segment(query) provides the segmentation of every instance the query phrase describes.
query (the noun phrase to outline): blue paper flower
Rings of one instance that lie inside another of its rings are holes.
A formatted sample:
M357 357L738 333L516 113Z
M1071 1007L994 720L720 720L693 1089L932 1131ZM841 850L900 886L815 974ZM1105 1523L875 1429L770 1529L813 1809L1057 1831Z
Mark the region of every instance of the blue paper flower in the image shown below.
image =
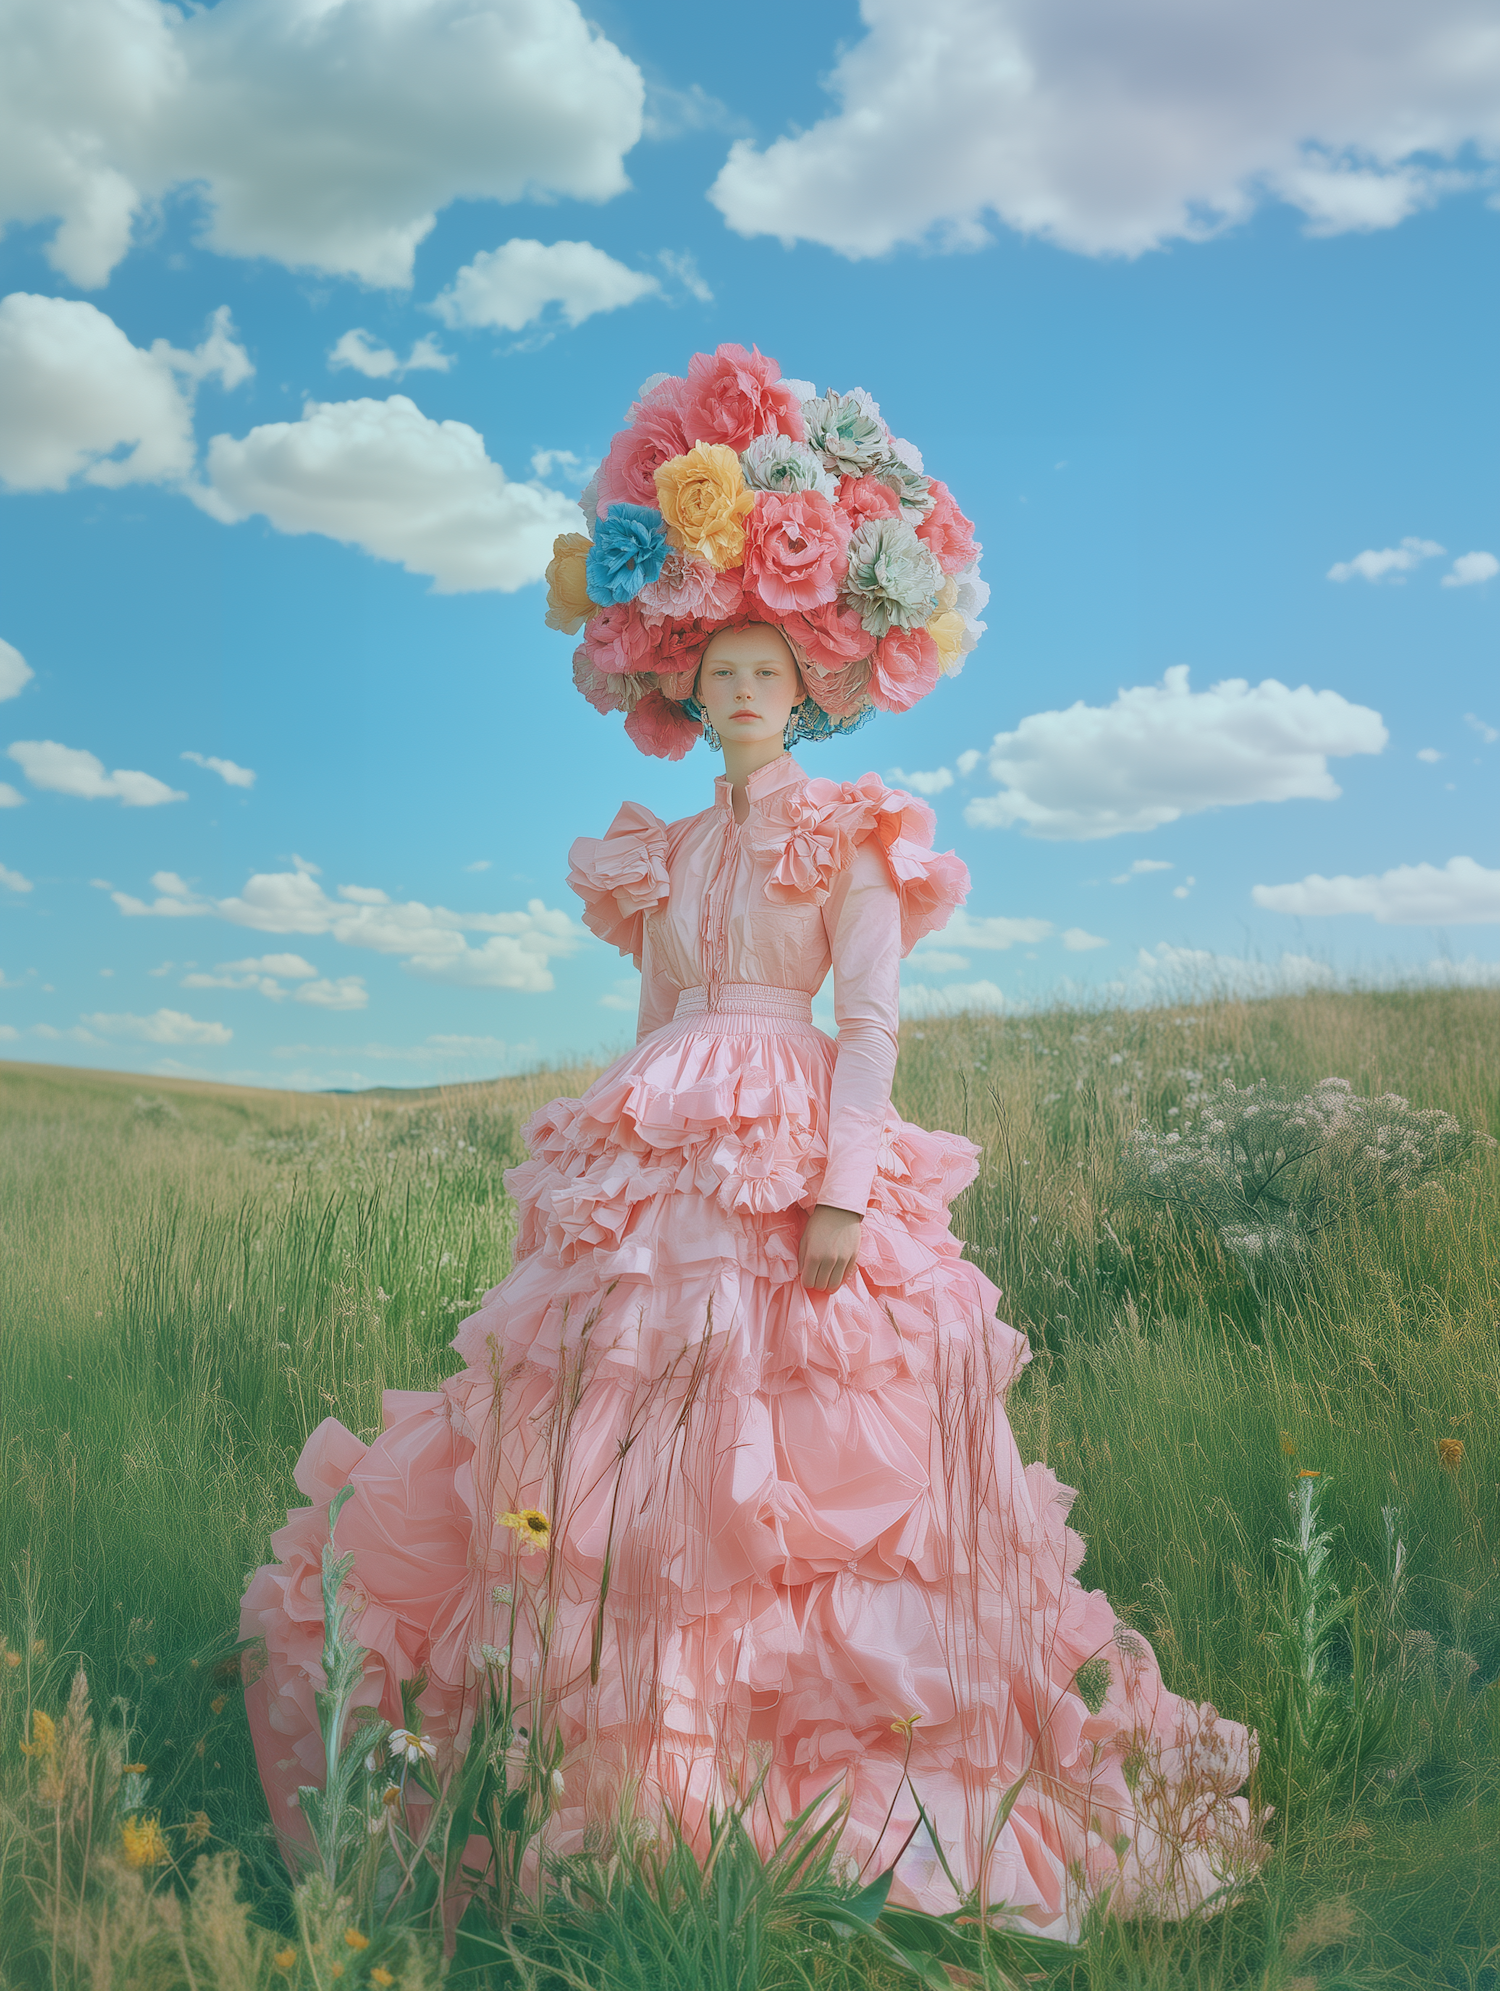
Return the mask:
M598 516L593 544L586 560L586 580L589 597L600 606L628 602L646 585L658 578L669 547L661 514L653 509L621 502L613 504Z

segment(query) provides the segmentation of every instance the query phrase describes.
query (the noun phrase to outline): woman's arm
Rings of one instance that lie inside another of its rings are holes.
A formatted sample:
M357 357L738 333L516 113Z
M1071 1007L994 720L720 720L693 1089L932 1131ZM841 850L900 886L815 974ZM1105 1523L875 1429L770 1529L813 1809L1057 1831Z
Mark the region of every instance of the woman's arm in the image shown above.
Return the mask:
M817 1207L804 1234L802 1252L804 1283L839 1284L857 1250L858 1224L867 1206L889 1105L898 1046L900 904L883 852L872 838L861 844L851 865L839 875L822 910L834 971L834 1003L839 1032L827 1135L828 1158Z

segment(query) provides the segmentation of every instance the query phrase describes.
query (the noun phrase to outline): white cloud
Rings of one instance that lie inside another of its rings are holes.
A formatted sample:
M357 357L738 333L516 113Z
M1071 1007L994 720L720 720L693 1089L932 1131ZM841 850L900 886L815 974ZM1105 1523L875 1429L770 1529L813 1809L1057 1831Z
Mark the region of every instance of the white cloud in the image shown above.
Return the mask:
M340 886L336 899L325 894L308 865L295 871L252 875L240 895L219 899L197 894L178 874L161 870L151 878L159 897L149 904L120 890L111 894L120 911L129 917L214 917L267 934L328 935L341 944L399 957L410 972L431 980L467 987L547 992L555 986L548 961L573 954L585 938L566 912L549 910L540 899L532 899L524 912L458 913L416 902L397 903L376 887ZM468 932L488 936L477 947L464 938ZM254 964L237 964L246 974L265 972Z
M26 684L32 680L34 673L20 652L8 642L0 638L0 702L18 696Z
M968 249L988 239L989 219L1087 254L1136 254L1174 239L1203 240L1244 219L1267 197L1301 208L1313 234L1387 227L1476 177L1437 165L1470 149L1486 160L1500 152L1500 49L1488 0L1331 0L1312 8L1297 0L1202 0L1192 8L1157 0L947 0L861 0L864 35L840 54L828 83L837 108L810 128L760 148L747 139L734 144L709 196L737 232L819 241L852 257L882 254L901 241Z
M1060 937L1064 948L1073 952L1089 951L1108 946L1108 940L1102 937L1092 935L1082 928L1074 927L1064 930Z
M966 749L957 756L955 764L961 777L968 778L984 757L981 751L976 749Z
M1140 948L1134 970L1120 982L1108 985L1099 993L1123 995L1127 1000L1170 1000L1195 1001L1226 995L1271 995L1333 985L1336 979L1331 966L1310 956L1283 953L1274 964L1161 942L1154 950Z
M409 372L427 370L447 372L454 363L453 356L444 352L430 334L415 341L406 360L402 361L391 348L376 343L364 328L356 327L344 333L329 352L328 361L330 370L351 368L368 377L377 379L398 378Z
M1447 589L1486 583L1500 573L1500 559L1488 551L1472 551L1456 558L1449 573L1443 576L1440 585Z
M463 866L464 872L470 874L480 874L492 868L492 860L486 859L479 859Z
M1478 735L1485 744L1494 744L1500 740L1500 730L1472 713L1465 713L1464 722L1467 727Z
M888 777L891 785L927 797L935 796L944 792L954 784L954 776L950 769L944 767L931 771L905 772L898 768L890 769Z
M1328 757L1381 751L1389 738L1379 714L1332 691L1293 690L1271 678L1252 688L1245 679L1224 680L1203 694L1190 691L1188 666L1168 668L1161 685L1122 689L1111 706L1097 709L1078 702L1066 710L1029 715L1014 732L996 735L988 756L989 772L1003 786L997 795L973 799L964 816L975 827L1008 828L1020 823L1030 834L1051 839L1093 839L1149 830L1210 807L1300 798L1334 799L1342 792L1328 770Z
M1184 900L1189 897L1192 889L1196 884L1196 877L1189 875L1184 883L1173 886L1172 896L1180 900Z
M640 999L640 980L638 974L615 980L610 991L599 998L599 1006L612 1010L633 1014L638 1011Z
M363 978L356 976L348 976L335 979L320 979L300 986L293 995L296 1001L328 1010L343 1011L361 1010L367 1006L368 994Z
M900 992L900 1012L902 1016L914 1018L939 1017L968 1011L999 1012L1011 1006L1002 990L990 980L952 984L939 989L920 984L903 985Z
M241 440L219 434L209 445L206 468L209 489L193 493L203 508L228 523L262 512L280 532L322 534L434 579L437 593L518 588L542 576L557 533L577 526L576 504L536 483L512 483L486 454L481 434L463 422L430 420L409 398L395 393L387 399L307 404L299 421L259 425Z
M315 978L318 971L301 956L293 953L278 953L220 964L220 973L260 974L291 980Z
M1416 757L1421 761L1428 764L1436 764L1442 761L1445 756L1441 751L1434 748L1424 748L1417 750Z
M1327 571L1326 579L1342 584L1357 577L1374 584L1391 575L1399 579L1415 569L1425 560L1443 555L1446 551L1439 543L1408 536L1396 547L1363 550L1349 561L1337 562Z
M126 1014L93 1014L82 1017L83 1024L107 1037L120 1037L154 1044L220 1046L231 1041L233 1032L223 1024L195 1019L188 1013L160 1007L148 1017Z
M644 90L639 70L568 0L221 0L216 7L181 10L163 0L22 0L10 9L0 90L0 223L62 220L46 254L80 288L101 285L128 248L135 218L173 187L193 185L203 197L207 246L385 285L409 285L414 251L453 199L609 198L627 187L622 158L641 136Z
M547 245L533 239L517 238L475 256L429 307L450 327L486 327L517 332L542 317L550 304L557 304L566 323L575 326L591 315L615 310L661 292L658 280L624 265L590 243L566 240Z
M24 806L25 799L14 787L7 783L0 781L0 808L11 808Z
M670 276L676 279L698 302L707 304L714 302L714 293L698 269L695 258L688 252L676 252L665 250L659 252L657 260Z
M33 883L20 872L9 868L0 862L0 886L15 893L27 893L34 889Z
M254 372L247 355L235 339L227 306L214 313L206 339L192 352L179 351L160 338L148 349L136 348L111 318L87 302L15 292L0 300L0 480L20 490L62 490L77 475L94 484L115 488L133 482L175 482L187 477L193 465L192 405L198 383L213 374L229 389Z
M961 906L954 913L939 935L934 936L940 947L953 946L978 951L1005 951L1016 945L1033 945L1052 936L1054 932L1053 924L1045 919L996 916L978 919ZM921 954L920 942L913 958Z
M1378 875L1324 877L1314 873L1295 884L1254 886L1251 899L1264 910L1307 916L1365 913L1383 924L1438 926L1500 921L1500 870L1488 870L1469 857L1460 855L1441 868L1428 863L1399 866Z
M919 954L914 954L913 959L921 971L929 973L943 973L963 971L970 967L969 956L941 948L924 946Z
M1118 885L1127 885L1136 877L1175 868L1171 861L1144 858L1135 860L1123 873L1113 876L1109 882Z
M256 778L255 772L231 761L213 756L205 756L195 751L184 751L180 758L217 774L229 785L248 789L253 786Z
M151 807L187 799L185 792L174 790L157 778L137 770L116 769L107 774L102 762L93 753L48 741L13 741L6 754L21 766L29 781L37 788L85 799L114 799L129 807Z

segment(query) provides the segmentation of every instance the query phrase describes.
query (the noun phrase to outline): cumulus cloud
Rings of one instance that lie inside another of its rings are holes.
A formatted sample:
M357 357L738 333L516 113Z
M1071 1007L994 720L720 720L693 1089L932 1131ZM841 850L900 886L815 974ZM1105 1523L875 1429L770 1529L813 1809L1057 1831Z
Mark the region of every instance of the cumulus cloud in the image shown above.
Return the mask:
M1334 799L1342 792L1328 770L1329 757L1382 751L1389 737L1379 714L1332 691L1293 690L1270 678L1253 687L1244 679L1224 680L1203 694L1190 691L1188 666L1168 668L1161 685L1122 689L1110 707L1074 706L1028 716L1014 732L997 734L987 755L989 772L1002 786L997 795L975 798L966 806L965 819L975 827L1008 828L1020 824L1030 835L1057 840L1085 840L1149 830L1210 807L1299 798Z
M540 899L531 899L525 911L462 914L416 902L394 902L379 888L342 885L331 898L317 882L315 867L302 866L291 872L252 875L241 894L217 899L198 893L175 872L159 871L150 880L158 895L151 903L119 890L111 894L118 908L128 917L186 918L211 916L248 929L274 934L327 935L339 943L401 958L406 970L430 980L467 987L545 992L555 987L548 961L573 954L585 938L567 913L548 909ZM241 963L243 973L262 974L265 969ZM475 946L465 936L471 933L487 936ZM321 1000L298 993L299 1000Z
M230 1042L234 1033L222 1023L199 1020L184 1012L161 1007L148 1017L129 1014L93 1014L82 1017L82 1024L104 1036L162 1045L222 1046Z
M1487 869L1468 856L1458 856L1441 868L1428 863L1398 866L1384 873L1326 878L1314 872L1297 883L1255 886L1251 892L1254 903L1265 910L1309 916L1363 913L1383 924L1436 926L1500 922L1500 870Z
M542 577L557 533L577 526L576 504L538 483L509 482L500 466L488 458L481 433L461 421L432 421L404 394L386 399L307 404L299 421L258 425L244 437L214 436L206 457L207 486L192 493L201 507L228 524L262 513L280 532L319 533L432 578L439 594L491 589L511 591Z
M939 937L939 944L979 951L1005 951L1016 945L1033 945L1052 936L1055 930L1051 921L1035 918L1015 918L1003 916L975 917L962 907L956 910Z
M744 138L733 146L709 196L737 232L819 241L851 257L878 255L904 241L967 249L988 240L990 219L1080 252L1136 254L1174 239L1203 240L1244 219L1267 197L1301 208L1313 234L1388 227L1475 177L1447 164L1469 149L1488 160L1500 153L1500 49L1488 0L1332 0L1311 9L1297 0L1208 0L1188 8L1162 0L949 0L861 0L865 34L839 57L828 83L837 108L809 129L760 147Z
M550 305L557 304L568 325L575 326L591 315L611 311L661 292L656 278L631 269L588 242L563 240L552 244L517 238L475 256L429 307L450 327L484 327L517 332L542 317Z
M1468 552L1456 558L1449 573L1442 577L1440 585L1445 588L1455 588L1481 584L1490 580L1500 573L1500 559L1490 552L1481 550Z
M1391 577L1398 582L1428 559L1443 556L1446 549L1439 543L1408 536L1396 547L1363 550L1348 561L1337 562L1327 571L1326 579L1338 583L1345 583L1356 577L1374 584Z
M1002 990L990 980L981 980L936 988L921 984L904 984L901 989L899 1003L901 1016L918 1019L951 1015L969 1011L998 1012L1012 1006Z
M253 786L256 778L255 771L241 766L232 761L213 756L205 756L195 751L184 751L181 758L202 768L216 773L229 785L248 789Z
M392 287L410 284L414 251L453 199L610 198L627 186L622 159L641 136L644 89L639 70L567 0L348 0L312 6L301 0L222 0L213 8L180 9L164 0L19 0L10 8L0 89L0 223L61 221L46 254L80 288L101 285L129 247L135 217L172 187L194 185L205 203L204 241L220 253L262 257Z
M25 799L14 787L7 783L0 781L0 808L11 808L24 806Z
M1123 873L1113 876L1109 882L1118 885L1127 885L1136 877L1152 873L1171 870L1175 867L1171 861L1144 858L1135 860Z
M1493 744L1500 740L1500 730L1473 713L1465 713L1464 724L1486 744Z
M0 863L0 887L16 893L27 893L34 889L33 882L17 870L11 869Z
M368 992L361 976L347 976L334 979L318 977L316 969L296 954L274 954L220 965L216 972L196 971L183 975L180 985L186 989L207 989L252 990L273 1001L283 1000L289 992L282 986L282 980L296 980L302 983L290 992L296 1001L331 1010L360 1010L368 1005ZM172 874L175 885L182 883Z
M0 638L0 702L17 696L35 675L18 649Z
M0 480L17 490L63 490L77 475L94 484L115 488L132 482L177 482L189 475L193 462L193 400L198 384L212 375L230 389L252 374L251 361L236 340L227 307L219 307L203 342L189 353L159 339L148 349L136 348L111 318L87 302L16 292L0 300Z
M1434 765L1442 761L1445 757L1441 751L1434 748L1423 748L1416 751L1416 758L1424 763Z
M402 361L393 349L375 342L365 328L355 327L344 333L330 351L327 362L331 371L350 368L372 379L399 378L408 372L428 370L447 372L453 364L453 356L443 351L431 335L425 335L415 341L406 360Z
M1088 951L1108 946L1110 942L1105 938L1093 935L1078 927L1072 927L1064 930L1060 936L1064 948L1068 951L1075 952Z
M927 797L935 796L942 793L954 784L953 772L945 767L929 771L907 772L895 767L889 771L888 778L893 786Z
M19 764L33 787L85 799L114 799L129 807L151 807L187 799L185 792L174 790L157 778L137 770L116 769L109 773L97 756L87 750L71 748L51 740L37 741L14 741L7 750L8 756Z

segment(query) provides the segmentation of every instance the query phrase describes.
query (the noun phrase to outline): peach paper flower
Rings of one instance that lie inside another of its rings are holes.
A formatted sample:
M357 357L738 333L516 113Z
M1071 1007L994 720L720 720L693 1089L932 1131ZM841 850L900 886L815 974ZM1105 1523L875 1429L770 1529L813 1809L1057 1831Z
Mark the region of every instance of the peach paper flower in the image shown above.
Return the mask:
M838 503L856 528L870 518L901 516L900 501L892 487L871 473L859 477L845 476L839 484Z
M846 566L851 524L843 511L816 492L773 493L760 493L745 528L744 559L745 577L767 608L778 614L814 608L833 601Z
M656 498L673 544L683 551L700 556L720 571L741 565L744 549L744 521L755 506L756 494L746 489L737 454L725 444L701 444L661 465L655 473Z
M723 344L711 355L695 354L690 362L683 415L687 433L696 441L726 445L738 455L759 435L777 432L799 442L805 438L801 404L796 392L781 380L778 362L735 344Z
M544 573L548 588L546 625L567 634L575 634L593 613L595 605L587 593L585 566L591 543L586 535L570 533L559 535L554 543L553 556Z
M897 624L876 644L872 658L869 688L871 700L878 708L888 711L905 711L935 687L939 673L939 653L937 643L925 628L904 630Z
M945 485L939 481L932 481L930 491L933 501L932 509L916 528L918 538L925 542L945 573L951 575L958 574L972 563L980 550L973 537L973 522L962 513Z

